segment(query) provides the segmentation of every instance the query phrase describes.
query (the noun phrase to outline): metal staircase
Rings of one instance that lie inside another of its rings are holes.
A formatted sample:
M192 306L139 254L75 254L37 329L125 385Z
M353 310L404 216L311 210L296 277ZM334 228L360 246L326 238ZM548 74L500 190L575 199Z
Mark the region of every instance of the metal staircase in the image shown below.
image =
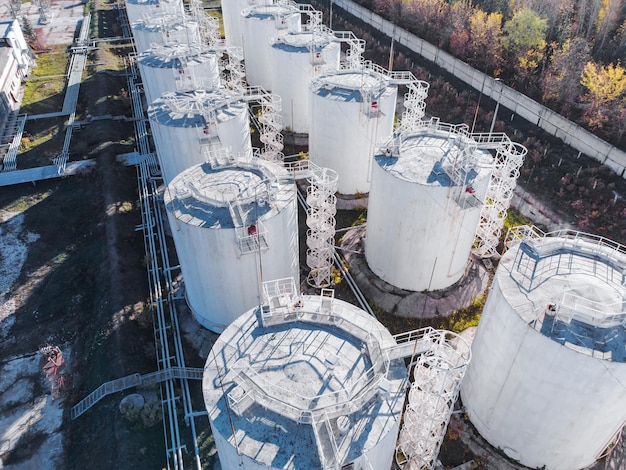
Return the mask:
M106 396L115 393L134 387L151 385L162 382L175 379L185 379L202 380L203 368L175 367L171 367L162 370L142 375L138 374L134 374L107 382L103 384L74 406L71 410L71 419L73 420L79 417Z
M0 149L0 154L2 166L2 171L8 172L16 170L17 166L17 154L20 146L27 115L23 114L21 115L12 115L10 123L6 126L5 134L2 140L2 149Z

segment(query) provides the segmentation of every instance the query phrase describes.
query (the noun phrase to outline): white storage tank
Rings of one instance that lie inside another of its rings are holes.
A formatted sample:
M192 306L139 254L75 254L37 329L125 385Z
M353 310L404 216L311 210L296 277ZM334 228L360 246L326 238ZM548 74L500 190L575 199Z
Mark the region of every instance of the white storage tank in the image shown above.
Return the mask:
M148 110L148 114L159 160L165 181L169 183L176 175L188 168L206 160L202 150L205 146L220 147L230 150L234 156L249 157L253 154L250 137L247 104L238 97L224 90L192 90L166 93L152 103Z
M476 142L468 138L463 126L444 125L435 122L413 133L402 135L381 148L374 160L368 207L365 254L370 269L383 280L399 288L415 291L444 289L460 280L467 265L495 160L489 152L476 150Z
M293 132L308 134L309 130L310 108L309 102L311 98L309 88L312 79L317 76L330 71L339 69L340 55L340 43L334 35L326 31L307 31L303 32L293 32L281 35L272 40L271 57L271 70L272 74L271 85L272 92L282 97L282 108L283 124Z
M276 4L253 6L242 11L241 23L246 74L248 83L253 86L260 86L270 91L272 76L270 51L271 47L270 42L273 37L288 32L301 30L301 22L300 13L297 6L286 4Z
M175 14L183 14L183 4L182 0L126 0L125 2L128 21L130 25L137 21L157 15L161 15L166 13Z
M311 99L310 104L311 108L309 128L309 148L310 158L317 166L334 169L339 174L338 192L344 194L369 193L370 178L373 156L377 145L381 139L386 139L392 134L396 105L397 87L391 84L387 76L369 69L340 71L321 75L313 80L310 87Z
M210 330L220 332L245 311L261 303L261 284L264 277L299 277L299 263L296 189L292 178L284 168L258 158L234 159L226 152L216 152L209 162L194 166L174 178L163 195L185 285L186 298L196 320Z
M254 5L266 5L274 3L274 0L230 0L221 2L221 7L224 31L226 45L238 47L243 47L242 31L241 26L241 14L244 9Z
M163 14L139 20L131 24L132 31L136 49L138 53L145 52L156 45L175 44L188 44L200 46L201 41L198 24L189 17L181 14Z
M373 317L349 303L325 296L298 296L294 286L290 289L278 281L262 307L257 307L243 314L228 327L217 340L208 356L203 377L203 394L222 469L308 469L390 469L406 392L407 372L403 359L390 359L380 351L396 343L389 332Z
M552 470L569 470L587 468L601 455L626 422L626 247L597 236L570 231L543 234L534 228L522 227L515 230L518 235L501 258L472 346L473 361L469 366L461 390L461 396L469 418L480 434L493 446L503 450L508 456L531 468L546 468Z
M141 75L147 102L151 103L166 92L196 88L211 90L220 87L220 78L217 54L212 51L203 51L199 46L184 44L167 44L169 45L155 46L137 57L137 62Z

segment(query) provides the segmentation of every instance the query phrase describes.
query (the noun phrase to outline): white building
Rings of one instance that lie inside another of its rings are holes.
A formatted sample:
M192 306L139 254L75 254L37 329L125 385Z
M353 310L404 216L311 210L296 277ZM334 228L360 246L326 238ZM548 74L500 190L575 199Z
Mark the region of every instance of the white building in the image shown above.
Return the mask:
M34 56L25 39L18 21L12 20L0 21L0 138L4 133L4 128L10 114L17 111L20 107L23 93L21 82L30 72L35 65Z

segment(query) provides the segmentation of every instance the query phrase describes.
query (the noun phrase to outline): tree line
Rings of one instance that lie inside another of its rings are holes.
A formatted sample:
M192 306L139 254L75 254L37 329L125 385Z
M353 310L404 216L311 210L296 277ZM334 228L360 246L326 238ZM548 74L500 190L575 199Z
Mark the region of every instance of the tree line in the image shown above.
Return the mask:
M626 70L622 64L626 58L626 0L473 0L356 0L356 2L439 47L487 74L499 78L509 85L595 133L620 148L626 150Z

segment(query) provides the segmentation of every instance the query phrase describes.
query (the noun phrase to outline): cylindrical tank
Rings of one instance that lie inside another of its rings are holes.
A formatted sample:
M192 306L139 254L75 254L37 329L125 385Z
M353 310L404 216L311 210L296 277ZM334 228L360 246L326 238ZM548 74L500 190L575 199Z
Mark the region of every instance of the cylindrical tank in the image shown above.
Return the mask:
M137 60L147 101L151 103L166 92L196 88L211 90L219 87L220 78L217 55L211 51L202 51L201 47L185 44L171 45L155 46L139 56Z
M182 0L125 0L126 12L129 24L131 25L136 21L148 18L156 15L160 15L165 13L178 14L183 14L183 4Z
M241 12L248 7L255 5L266 5L274 3L274 0L230 0L222 2L221 7L225 39L226 45L238 47L243 47L243 43L241 25Z
M165 181L169 183L177 174L190 167L207 160L203 152L203 148L208 146L219 147L230 150L234 156L248 157L252 155L249 127L247 104L224 90L193 90L167 93L156 99L148 109L148 114L159 160Z
M346 302L321 296L298 296L279 287L280 292L261 308L257 307L243 314L228 327L217 340L207 358L203 379L203 394L222 469L262 470L295 469L319 470L331 468L356 469L390 469L405 396L407 371L402 359L387 360L381 352L385 345L396 344L390 334L374 317Z
M249 84L255 86L261 86L267 90L271 90L272 82L272 76L270 50L270 40L277 35L288 32L301 30L301 24L300 13L297 7L287 4L273 4L269 5L261 5L248 8L242 11L241 22L246 76Z
M334 35L327 32L320 32L308 31L306 32L294 32L281 35L272 40L271 57L272 91L280 96L282 100L282 108L283 124L293 132L308 134L309 130L310 108L309 103L311 98L309 88L312 79L320 74L339 69L340 51L340 44Z
M567 231L544 235L527 227L520 241L510 243L499 264L472 346L473 361L469 366L460 392L469 418L480 434L492 445L526 466L554 470L571 470L585 468L592 464L613 440L626 421L626 321L624 273L626 269L626 248L603 238Z
M319 166L335 170L339 174L338 192L344 194L368 193L370 189L370 181L372 161L376 146L379 140L388 138L392 133L396 106L397 90L384 75L367 69L342 71L325 74L314 79L310 86L311 99L310 103L309 144L310 159Z
M217 159L211 162L194 166L174 178L164 195L169 220L185 284L186 298L196 320L210 330L220 332L245 311L260 304L261 283L264 277L299 277L296 192L293 180L284 168L257 158L247 160Z
M390 143L389 147L383 147L374 159L368 207L368 217L365 244L365 255L370 269L383 280L399 288L415 291L443 289L452 285L463 276L470 254L494 163L493 157L486 151L477 151L475 143L464 134L455 132L455 126L430 126Z
M181 14L165 14L139 20L131 24L136 50L140 53L144 52L155 46L168 44L172 45L179 44L201 45L198 23Z

